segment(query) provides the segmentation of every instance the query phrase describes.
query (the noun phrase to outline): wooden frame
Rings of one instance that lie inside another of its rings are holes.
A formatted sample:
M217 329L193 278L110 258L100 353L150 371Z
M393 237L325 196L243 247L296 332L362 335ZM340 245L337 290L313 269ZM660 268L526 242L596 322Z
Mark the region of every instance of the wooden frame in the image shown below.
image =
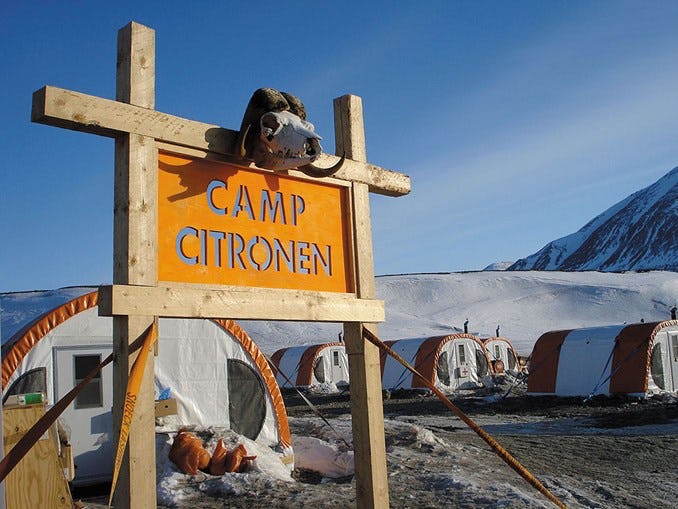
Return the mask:
M369 164L366 157L361 98L349 95L334 100L336 150L347 157L342 169L325 182L339 182L350 190L351 249L355 293L342 293L262 288L158 283L157 225L158 147L198 157L213 158L243 167L243 162L232 157L237 131L154 111L155 61L155 31L133 22L119 31L116 101L49 86L44 87L33 94L32 121L115 138L114 255L113 285L100 288L99 314L113 317L114 375L114 427L116 438L120 432L129 368L128 348L158 316L343 322L349 360L358 507L388 507L388 487L382 410L379 351L363 339L363 326L376 333L376 323L385 319L384 303L375 299L375 291L369 201L369 192L398 197L410 191L410 177ZM115 497L116 508L156 507L153 375L153 359L150 355L138 397ZM327 167L337 162L338 157L324 153L316 164ZM304 179L312 178L292 170L289 174Z

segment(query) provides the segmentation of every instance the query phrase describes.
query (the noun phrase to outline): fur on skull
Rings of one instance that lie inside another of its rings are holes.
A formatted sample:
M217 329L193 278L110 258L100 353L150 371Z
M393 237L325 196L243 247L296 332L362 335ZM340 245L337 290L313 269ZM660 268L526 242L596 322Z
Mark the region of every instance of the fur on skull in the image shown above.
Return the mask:
M240 157L253 160L258 167L274 170L298 169L312 176L319 177L328 176L336 172L344 162L343 157L334 167L323 169L311 165L323 151L320 145L321 137L316 133L313 124L306 120L306 112L303 104L296 96L269 88L260 88L254 92L249 102L241 124L237 147Z

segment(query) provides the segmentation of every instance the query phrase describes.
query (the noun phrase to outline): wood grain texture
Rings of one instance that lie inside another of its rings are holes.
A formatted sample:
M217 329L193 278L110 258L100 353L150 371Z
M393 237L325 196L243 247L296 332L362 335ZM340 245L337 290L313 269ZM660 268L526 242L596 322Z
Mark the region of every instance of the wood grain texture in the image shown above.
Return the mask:
M165 317L186 317L240 319L337 322L385 321L385 309L383 301L371 299L358 299L352 294L259 288L229 287L205 287L197 285L164 285L158 286L112 285L99 287L99 314L103 316L152 314Z
M72 509L73 504L69 488L58 456L55 424L50 429L47 436L37 442L11 472L4 482L6 489L6 500L8 508ZM7 454L45 412L44 404L34 405L6 406L3 411L3 439L5 452Z
M159 141L232 156L238 132L215 125L195 121L156 111L149 107L106 99L47 85L33 94L32 121L54 126L116 138L125 132L153 138ZM347 160L333 178L349 181L357 181L367 184L371 192L391 196L401 196L410 192L411 185L409 176L370 164L362 159L353 159L346 150ZM318 167L330 167L338 161L338 155L322 154L315 163ZM146 75L141 80L143 86L148 87Z
M114 256L113 283L134 284L157 284L157 150L154 138L135 133L123 133L115 137L114 218ZM130 429L127 449L122 463L114 500L115 508L156 507L155 459L154 357L150 356L147 361ZM119 101L131 101L136 107L154 108L155 56L155 33L152 29L132 22L118 32L118 54L116 84L116 95ZM113 346L115 355L113 369L113 418L116 443L120 434L129 370L138 353L129 356L128 344L137 339L147 328L155 317L147 316L116 316L113 320Z
M381 395L381 372L378 348L363 339L363 327L369 327L376 335L376 325L372 323L344 323L344 338L349 361L349 375L351 387L351 404L357 498L357 506L361 508L389 508L389 501L382 400ZM368 185L362 182L352 182L352 218L357 297L361 299L373 299L375 294L374 269ZM366 161L366 152L361 98L347 94L334 100L336 147L351 158Z

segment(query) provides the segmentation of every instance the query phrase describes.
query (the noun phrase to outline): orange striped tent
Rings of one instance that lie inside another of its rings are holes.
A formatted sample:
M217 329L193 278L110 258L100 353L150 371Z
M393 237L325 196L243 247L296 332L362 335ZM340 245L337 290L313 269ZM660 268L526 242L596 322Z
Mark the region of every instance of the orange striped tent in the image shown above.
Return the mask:
M160 318L159 323L159 348L155 363L155 382L157 395L167 395L177 401L178 415L165 417L167 426L197 425L226 427L257 442L279 447L291 456L291 441L287 415L280 391L266 358L246 332L231 320L182 319ZM8 309L10 317L20 315L22 309L29 309L22 326L2 342L2 376L3 402L9 395L30 392L44 392L51 403L57 401L112 352L112 319L98 316L98 291L89 291L31 317L32 303L39 299L39 292L32 292L28 298L20 294L13 300L11 294L2 294L3 313ZM112 472L112 416L112 369L109 364L78 396L62 416L71 431L71 438L77 470L75 484L86 484L110 479Z
M493 374L497 375L506 372L516 374L523 370L519 363L519 357L517 352L509 339L501 336L496 337L491 337L483 339L483 343L488 353L491 363L491 369Z
M328 383L340 386L349 384L349 371L347 354L343 343L334 342L285 348L276 351L271 357L272 362L277 381L280 387L303 386L313 386Z
M386 342L392 349L409 363L430 382L442 389L476 388L482 385L484 377L489 374L489 358L481 340L475 336L464 332L449 335L425 338L404 339ZM381 356L382 384L383 389L414 388L426 388L425 384L393 358L382 352Z
M535 343L531 356L527 392L534 395L551 394L562 396L580 396L621 394L643 397L656 393L678 391L678 320L633 324L546 332Z

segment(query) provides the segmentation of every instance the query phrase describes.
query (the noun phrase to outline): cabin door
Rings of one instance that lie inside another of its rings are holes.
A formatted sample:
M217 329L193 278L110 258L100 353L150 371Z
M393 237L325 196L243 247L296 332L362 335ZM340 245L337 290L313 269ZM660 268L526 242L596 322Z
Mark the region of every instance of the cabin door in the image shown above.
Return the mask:
M112 453L113 449L112 438L112 368L109 364L82 390L62 415L62 419L70 429L70 441L73 449L75 468L74 484L87 484L110 479L112 474ZM61 347L53 349L54 363L54 373L55 401L62 398L112 352L112 346Z

